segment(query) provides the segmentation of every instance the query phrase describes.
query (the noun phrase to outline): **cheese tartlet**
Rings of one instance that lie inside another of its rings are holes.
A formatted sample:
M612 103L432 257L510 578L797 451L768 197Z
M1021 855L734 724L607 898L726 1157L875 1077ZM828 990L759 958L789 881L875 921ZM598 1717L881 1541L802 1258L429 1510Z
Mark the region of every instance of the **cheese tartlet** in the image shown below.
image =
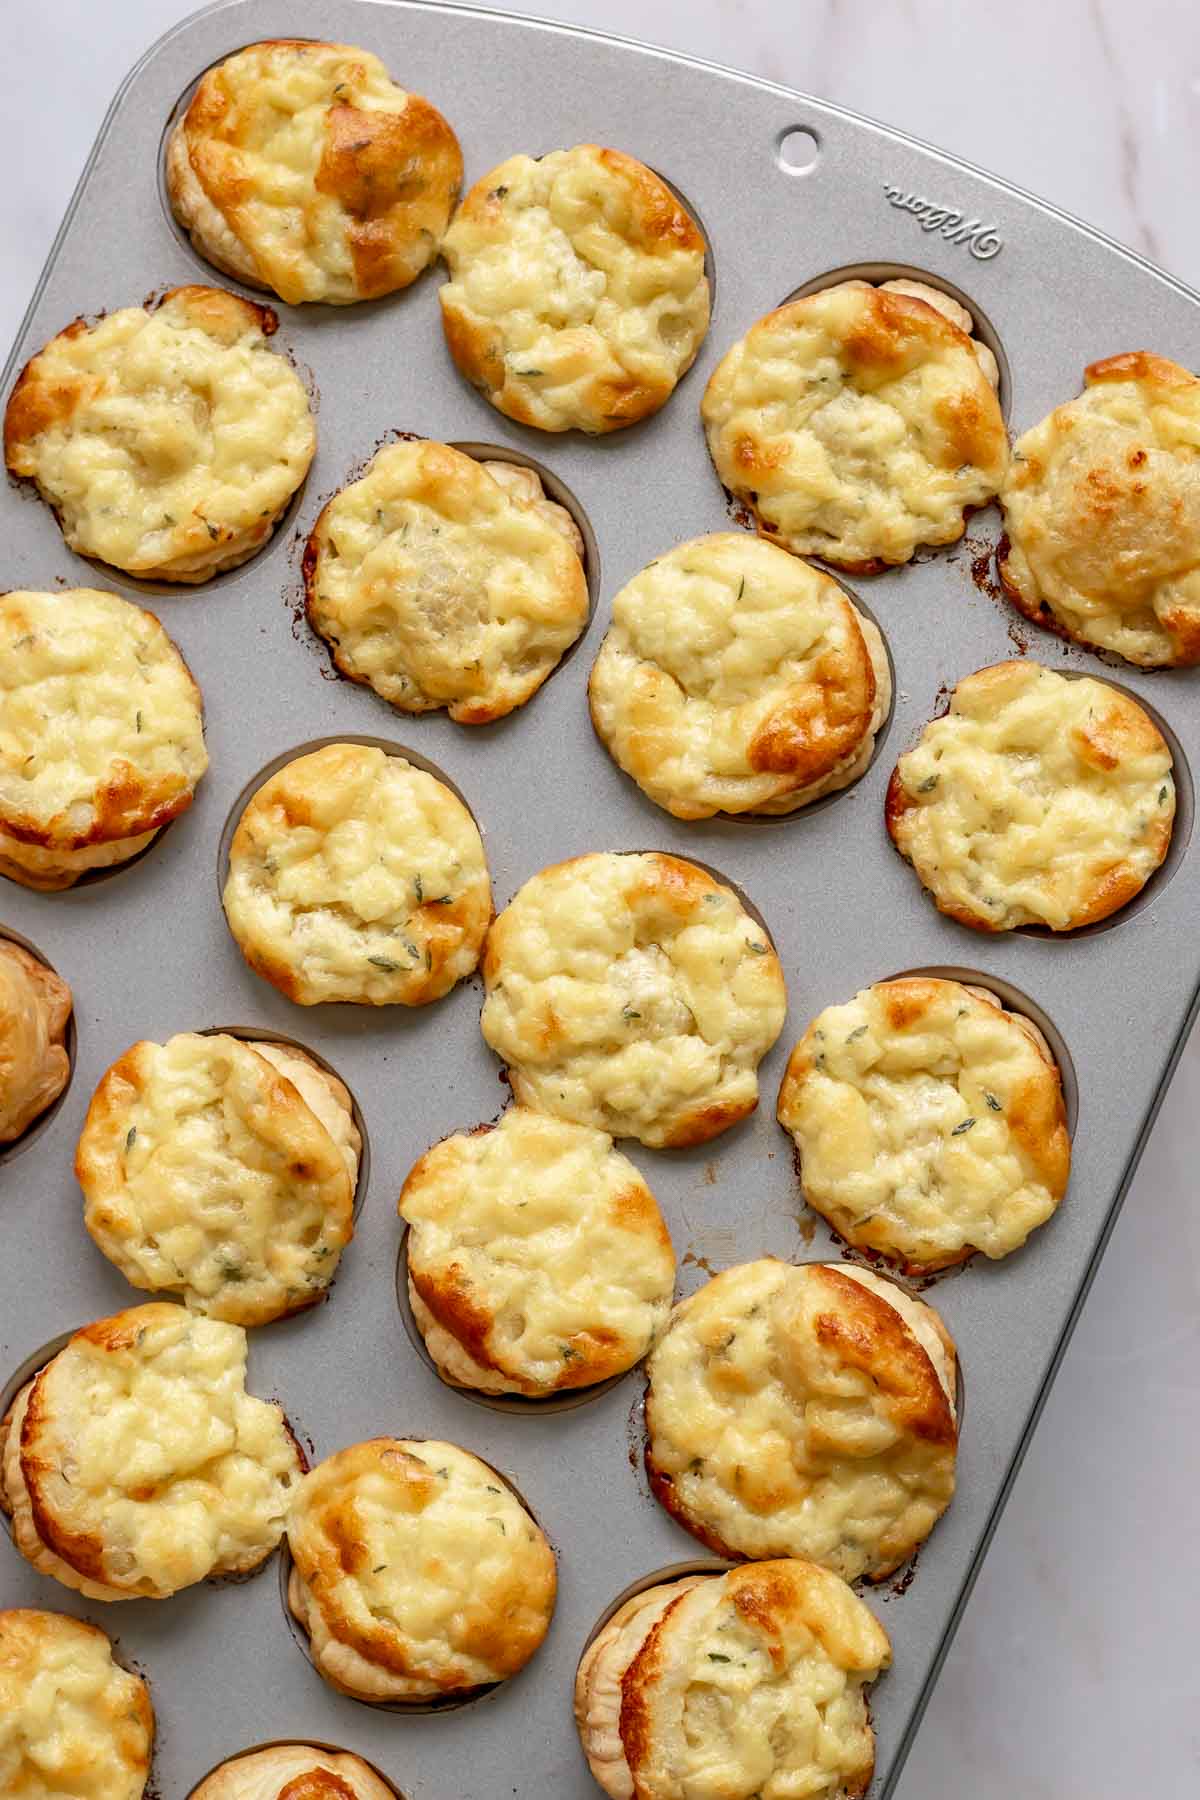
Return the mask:
M278 324L275 312L227 291L195 285L171 289L160 299L106 313L93 324L77 318L28 362L9 398L4 423L6 464L11 473L32 479L58 519L68 548L140 578L195 585L246 561L267 541L307 473L315 448L315 428L307 392L291 364L269 346Z
M590 1645L579 1666L575 1687L575 1714L583 1750L593 1775L610 1800L682 1800L693 1795L854 1800L866 1792L874 1771L874 1744L865 1690L892 1659L888 1635L866 1606L838 1576L804 1559L771 1559L707 1577L692 1576L640 1593L618 1610Z
M108 1069L91 1100L74 1163L84 1198L84 1223L99 1248L137 1288L176 1292L198 1313L241 1326L259 1325L322 1301L353 1232L353 1209L361 1144L348 1091L338 1079L296 1048L215 1034L181 1033L161 1045L143 1039Z
M339 670L403 711L417 713L444 708L458 724L482 724L501 718L531 698L587 624L588 592L582 559L583 544L569 511L548 500L537 474L518 465L477 460L443 443L421 440L384 446L361 476L328 502L311 533L303 562L308 619L328 645Z
M1008 442L995 385L999 375L990 353L967 334L971 322L956 302L918 284L872 286L854 279L791 301L759 320L725 356L708 382L701 409L710 452L721 483L751 512L762 535L798 555L813 555L854 573L871 573L909 561L920 546L952 543L963 535L966 512L993 499L1008 468Z
M848 1243L899 1262L908 1273L922 1274L964 1260L977 1249L995 1260L1015 1250L1052 1215L1067 1189L1071 1152L1060 1071L1042 1032L1023 1015L1006 1010L991 991L936 977L916 976L881 982L818 1014L791 1055L780 1091L777 1116L797 1146L804 1197Z
M70 1077L70 1057L66 1046L73 1001L69 985L25 948L7 939L0 938L0 1146L10 1144L24 1133L60 1096Z
M378 1438L348 1447L317 1465L298 1487L286 1528L293 1562L287 1593L291 1610L309 1637L314 1666L334 1688L358 1698L376 1701L423 1701L467 1695L516 1674L541 1645L553 1613L556 1590L556 1560L543 1534L521 1502L486 1463L455 1445L439 1441Z
M46 891L67 888L90 871L123 863L149 845L162 827L188 809L208 765L201 693L180 652L154 615L111 593L90 589L68 589L58 592L12 591L0 596L0 872L25 886Z
M141 1800L148 1783L154 1739L154 1713L144 1680L115 1663L110 1640L99 1628L63 1614L17 1607L0 1611L0 1791L11 1800Z
M1090 677L1070 680L1032 661L1016 659L975 672L955 686L946 712L926 726L916 746L899 758L886 795L886 823L890 835L942 912L975 929L994 933L1032 924L1063 933L1105 919L1134 898L1167 856L1176 806L1172 753L1153 720L1132 696Z
M419 1006L440 998L475 969L492 913L490 879L480 834L469 810L444 783L399 756L357 743L333 743L289 761L257 790L242 813L232 841L222 901L230 929L250 967L299 1005L336 1001Z
M652 1192L605 1132L517 1106L506 1111L496 1126L450 1137L430 1149L411 1170L400 1194L399 1211L409 1228L406 1243L408 1289L413 1314L431 1356L446 1380L466 1388L539 1397L595 1384L628 1370L646 1353L665 1323L673 1294L676 1264L670 1236Z
M893 1282L853 1265L794 1264L766 1258L727 1269L679 1304L647 1364L646 1464L654 1494L679 1523L719 1555L753 1557L804 1556L848 1579L886 1577L914 1553L949 1504L954 1491L957 1444L955 1345L936 1311Z
M20 1390L0 1428L0 1502L11 1517L15 1546L36 1569L92 1600L159 1599L216 1574L247 1574L264 1562L279 1543L290 1498L304 1469L302 1457L279 1406L250 1396L245 1388L247 1342L244 1330L162 1302L139 1306L84 1327Z
M890 665L881 635L828 575L768 543L736 532L695 538L661 555L620 590L589 680L589 704L595 730L617 763L655 803L681 819L707 818L716 813L783 814L846 786L864 772L891 701Z
M661 408L693 361L708 328L710 301L703 237L694 219L659 176L626 153L588 143L535 158L517 154L490 171L466 195L441 245L451 276L439 294L447 345L460 371L507 417L542 430L605 433L634 423Z
M1026 617L1076 641L1112 652L1141 667L1188 666L1200 662L1200 379L1175 363L1144 350L1108 357L1085 368L1082 394L1059 406L1017 441L1001 497L1006 527L997 562L1005 590Z
M527 881L491 927L482 963L486 996L481 1018L483 1037L508 1064L508 1078L520 1104L655 1147L693 1145L712 1138L754 1111L758 1097L757 1066L780 1034L786 1009L785 978L766 933L731 891L694 863L663 853L598 852L549 867Z
M207 262L239 280L273 290L284 302L347 304L404 289L433 261L458 196L462 175L462 154L453 130L433 104L395 84L381 60L366 49L338 43L275 39L247 46L205 72L167 144L166 187L175 215Z

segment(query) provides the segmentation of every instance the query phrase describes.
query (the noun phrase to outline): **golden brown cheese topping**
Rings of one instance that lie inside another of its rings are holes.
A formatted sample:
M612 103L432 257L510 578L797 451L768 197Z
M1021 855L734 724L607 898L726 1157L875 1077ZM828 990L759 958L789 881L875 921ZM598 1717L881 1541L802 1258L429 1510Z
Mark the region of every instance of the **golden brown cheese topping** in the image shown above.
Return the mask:
M891 698L890 666L881 636L830 577L770 544L741 533L718 533L689 541L657 557L620 591L588 684L592 724L612 755L650 798L680 819L705 818L716 812L786 813L855 780L867 765Z
M758 1102L757 1066L780 1033L787 1005L782 969L765 932L732 892L695 864L663 853L599 853L578 857L543 870L524 884L489 932L483 967L486 997L480 1023L485 1039L507 1062L513 1090L521 1104L655 1146L679 1146L706 1141L746 1116Z
M647 1466L656 1496L681 1523L717 1554L755 1557L807 1556L849 1580L882 1577L901 1565L926 1537L954 1495L957 1440L954 1345L934 1309L869 1270L818 1264L792 1265L768 1257L726 1270L678 1305L647 1366Z
M69 589L52 593L13 591L0 597L0 869L28 886L67 886L88 868L132 852L164 825L187 809L208 765L200 692L181 654L154 615L113 594L89 589Z
M62 1614L28 1609L0 1610L0 1792L9 1800L141 1800L148 1779L154 1735L154 1716L146 1685L140 1678L115 1663L109 1638L98 1628Z
M548 502L536 474L512 465L480 462L446 445L427 440L389 445L378 452L361 478L343 489L323 510L309 539L304 562L308 618L330 645L337 667L407 713L445 708L458 724L483 724L503 716L530 699L587 623L588 593L577 532L568 512Z

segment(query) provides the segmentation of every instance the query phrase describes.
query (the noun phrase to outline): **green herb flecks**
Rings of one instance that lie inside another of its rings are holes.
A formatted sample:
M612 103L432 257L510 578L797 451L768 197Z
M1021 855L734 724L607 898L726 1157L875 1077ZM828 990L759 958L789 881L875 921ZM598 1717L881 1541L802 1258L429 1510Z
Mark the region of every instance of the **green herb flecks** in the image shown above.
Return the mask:
M954 1136L962 1135L972 1129L976 1123L976 1119L972 1116L967 1118L962 1121L952 1129L951 1135Z

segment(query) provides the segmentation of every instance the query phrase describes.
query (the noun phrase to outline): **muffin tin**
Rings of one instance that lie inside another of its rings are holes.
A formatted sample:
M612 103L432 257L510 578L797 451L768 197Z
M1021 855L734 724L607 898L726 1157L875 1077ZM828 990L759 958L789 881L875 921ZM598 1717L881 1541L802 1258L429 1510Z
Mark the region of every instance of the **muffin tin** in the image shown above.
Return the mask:
M590 849L668 848L720 871L762 910L789 983L789 1023L761 1069L762 1101L755 1119L697 1150L656 1153L626 1145L667 1214L687 1291L712 1270L769 1252L794 1260L839 1256L824 1226L801 1208L789 1142L772 1117L787 1053L816 1010L905 969L950 968L1042 1008L1072 1057L1080 1094L1072 1186L1057 1216L1002 1265L970 1264L927 1289L958 1340L968 1392L956 1501L903 1579L865 1594L893 1637L895 1666L874 1689L878 1797L889 1795L1196 1007L1200 856L1192 846L1189 762L1200 756L1195 673L1140 674L1038 632L972 578L999 533L994 511L973 516L963 543L851 586L883 628L896 669L896 704L875 762L857 784L820 806L779 821L680 823L649 805L593 739L583 690L613 593L671 542L730 524L698 422L701 388L722 352L754 319L792 293L844 273L908 273L940 283L976 309L1002 359L1008 424L1018 432L1078 389L1086 361L1139 346L1194 364L1200 332L1197 295L1057 211L894 133L765 83L613 40L455 6L346 0L233 0L183 23L148 54L115 99L34 298L3 382L66 321L190 280L220 283L172 224L161 197L162 140L199 73L237 47L268 35L316 35L364 44L443 110L462 139L469 183L515 149L539 152L589 139L630 150L679 188L709 236L717 303L700 360L659 416L598 442L514 427L458 379L441 339L435 272L403 294L350 308L279 309L279 346L312 373L320 403L316 462L286 525L253 561L203 587L147 597L187 657L206 698L211 768L192 809L134 866L65 894L0 891L3 927L32 941L75 989L78 1067L66 1098L0 1180L6 1247L0 1383L59 1332L139 1300L87 1240L70 1163L97 1078L133 1040L228 1022L309 1045L337 1069L360 1105L372 1142L371 1188L327 1305L251 1334L250 1390L278 1398L315 1457L373 1433L450 1437L494 1464L519 1488L560 1552L561 1597L547 1644L521 1676L447 1716L388 1713L336 1695L309 1669L284 1620L276 1571L154 1602L90 1608L0 1547L3 1601L96 1615L150 1679L160 1721L156 1792L181 1800L216 1762L272 1737L310 1738L356 1750L413 1800L593 1796L569 1711L575 1665L593 1627L631 1583L695 1556L695 1545L649 1497L639 1466L641 1381L636 1373L570 1410L483 1406L443 1385L411 1343L396 1300L397 1192L412 1162L438 1137L495 1117L508 1094L478 1030L478 981L426 1009L296 1008L250 973L226 929L215 890L223 828L263 766L321 737L367 736L444 770L480 820L500 906L542 865ZM585 642L525 708L494 726L463 730L439 715L408 719L334 674L301 616L300 551L321 505L390 434L405 431L535 460L575 498L596 537L590 577L599 602ZM1181 797L1175 851L1140 907L1077 939L976 936L938 915L887 842L881 811L890 768L957 679L979 666L1029 652L1057 670L1111 674L1172 727ZM46 506L16 483L4 493L5 585L101 585L139 598L145 586L69 554Z

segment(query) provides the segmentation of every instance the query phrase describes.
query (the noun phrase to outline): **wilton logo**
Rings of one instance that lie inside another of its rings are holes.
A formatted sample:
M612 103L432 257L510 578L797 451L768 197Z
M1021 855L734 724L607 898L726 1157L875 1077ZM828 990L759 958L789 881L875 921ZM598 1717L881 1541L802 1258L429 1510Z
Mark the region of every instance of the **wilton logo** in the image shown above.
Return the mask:
M925 232L937 232L949 242L966 245L972 256L980 260L987 260L995 256L1004 246L993 225L986 225L978 219L966 220L962 212L937 205L921 196L906 192L898 186L885 184L884 191L890 204L915 216Z

